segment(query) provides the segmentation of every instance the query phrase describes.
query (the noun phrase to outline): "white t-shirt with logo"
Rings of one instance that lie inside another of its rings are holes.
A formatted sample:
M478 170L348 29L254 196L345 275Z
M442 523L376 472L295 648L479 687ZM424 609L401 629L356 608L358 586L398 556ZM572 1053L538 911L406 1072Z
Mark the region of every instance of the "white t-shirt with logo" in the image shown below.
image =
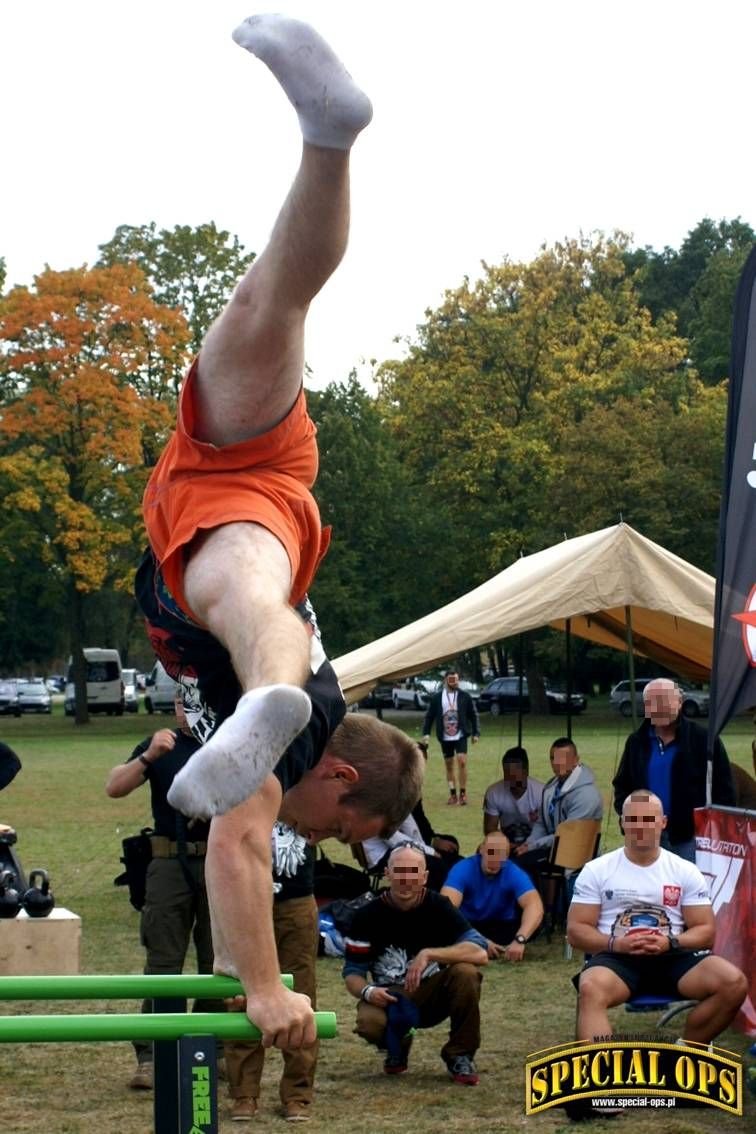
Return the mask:
M681 910L687 906L711 906L708 884L702 873L695 865L668 851L660 849L658 857L651 866L641 866L630 861L622 847L587 863L582 869L575 884L573 902L601 906L597 928L599 932L619 936L635 932L654 932L678 935L686 928Z
M528 822L532 828L533 821L530 817L530 813L540 811L544 787L542 782L528 775L526 790L517 800L512 794L510 785L502 779L489 786L485 794L483 807L485 814L498 817L502 830L515 823Z
M444 741L449 742L461 739L463 734L460 725L458 706L458 701L459 691L449 692L445 687L442 692L442 700L441 705L442 709L443 737Z

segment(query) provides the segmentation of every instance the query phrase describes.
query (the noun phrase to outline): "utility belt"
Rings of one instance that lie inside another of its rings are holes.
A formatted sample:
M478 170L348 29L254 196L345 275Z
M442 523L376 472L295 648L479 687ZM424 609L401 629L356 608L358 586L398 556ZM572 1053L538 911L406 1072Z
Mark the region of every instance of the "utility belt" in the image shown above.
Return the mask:
M183 844L170 840L167 836L151 835L150 840L153 858L178 858L182 852L187 857L205 857L207 849L206 841L198 842L187 842Z

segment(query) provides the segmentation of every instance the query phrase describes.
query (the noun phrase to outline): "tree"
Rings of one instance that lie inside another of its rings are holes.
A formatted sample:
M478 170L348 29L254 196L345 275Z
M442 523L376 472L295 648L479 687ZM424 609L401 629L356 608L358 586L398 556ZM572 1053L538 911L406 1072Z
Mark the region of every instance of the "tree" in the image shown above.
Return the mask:
M253 261L254 254L246 252L237 237L218 230L212 221L194 228L184 225L158 231L155 222L141 226L120 225L111 240L100 246L100 265L134 264L141 268L152 287L156 302L183 311L191 330L190 345L193 354L198 353L206 331L225 305L236 283Z
M140 501L148 473L147 465L168 434L174 413L162 376L173 372L187 351L188 329L181 313L157 305L141 272L134 265L42 273L31 288L15 287L0 304L0 333L6 345L0 359L0 482L5 488L3 516L5 556L11 560L21 553L34 555L56 578L65 597L72 651L80 662L79 687L83 694L84 595L101 589L128 590L143 536ZM77 698L77 720L86 719L86 697Z
M429 312L405 360L385 363L378 371L386 415L417 485L429 485L453 518L451 531L463 532L451 563L452 593L461 592L511 563L522 550L534 551L567 534L583 531L595 505L584 506L580 494L571 494L569 513L553 514L552 497L565 473L565 447L571 443L587 461L594 441L590 418L600 411L610 417L614 406L669 404L678 413L688 397L691 374L685 363L688 345L675 334L673 318L664 315L655 322L642 304L625 262L628 240L620 234L565 242L543 250L531 264L484 265L481 279L448 292L439 310ZM606 491L616 466L601 467L591 462L596 493Z

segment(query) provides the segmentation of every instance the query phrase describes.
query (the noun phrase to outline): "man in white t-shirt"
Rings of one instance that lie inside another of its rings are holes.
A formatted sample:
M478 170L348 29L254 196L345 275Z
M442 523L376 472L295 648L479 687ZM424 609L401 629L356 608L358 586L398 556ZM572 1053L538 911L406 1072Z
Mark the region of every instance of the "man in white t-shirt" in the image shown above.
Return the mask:
M707 1044L731 1023L747 993L747 979L733 964L710 953L715 938L715 924L707 882L696 866L659 846L666 821L660 799L645 788L632 792L624 801L621 820L625 846L586 863L578 877L568 916L567 935L569 943L591 955L574 981L578 991L577 1039L589 1040L612 1033L607 1011L640 994L672 995L701 1002L689 1013L683 1038Z
M511 844L516 846L527 841L534 824L539 818L544 786L543 782L529 775L529 758L526 750L520 746L507 749L502 758L502 779L490 785L486 791L483 805L484 815L484 835L500 830L507 836Z

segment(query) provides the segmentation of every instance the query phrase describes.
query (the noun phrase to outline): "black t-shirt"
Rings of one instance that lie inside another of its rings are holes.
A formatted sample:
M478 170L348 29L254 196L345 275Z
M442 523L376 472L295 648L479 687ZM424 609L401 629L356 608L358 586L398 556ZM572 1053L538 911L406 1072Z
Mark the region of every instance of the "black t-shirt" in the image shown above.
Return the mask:
M0 741L0 790L9 785L21 769L21 764L20 760L14 751L8 746Z
M152 809L155 833L167 837L173 841L178 838L177 821L179 815L167 801L167 794L175 777L201 745L192 737L180 731L172 730L177 742L173 749L152 762L150 767L143 769L150 787ZM200 820L186 820L185 838L192 842L200 842L208 840L209 822ZM146 752L151 742L152 736L144 740L134 749L129 762L133 761Z
M146 550L136 576L135 591L137 601L145 617L147 632L155 653L169 674L180 683L188 722L199 743L204 743L221 722L233 713L242 692L227 650L206 630L187 620L168 593L151 550ZM345 715L346 707L336 676L322 649L316 616L310 601L306 599L295 608L310 632L312 673L304 687L312 702L312 716L307 727L286 751L274 770L284 792L299 781L321 758L328 739Z
M433 891L426 890L423 901L411 909L404 911L392 906L387 892L356 912L345 942L345 960L344 973L370 971L375 982L380 985L402 984L411 960L424 948L441 948L453 945L462 940L481 940L465 918L448 899Z

